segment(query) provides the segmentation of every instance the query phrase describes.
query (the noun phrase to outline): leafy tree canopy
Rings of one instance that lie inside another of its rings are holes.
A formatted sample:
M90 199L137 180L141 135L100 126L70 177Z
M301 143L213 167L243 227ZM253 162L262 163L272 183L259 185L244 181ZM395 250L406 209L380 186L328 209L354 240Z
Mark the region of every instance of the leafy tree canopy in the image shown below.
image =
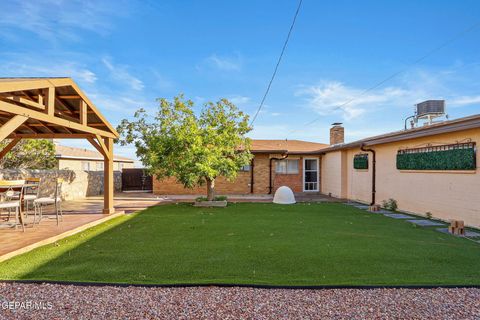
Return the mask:
M197 115L194 111L194 103L190 100L185 100L183 95L179 95L171 101L164 99L159 99L159 108L155 115L150 115L142 108L135 113L135 120L131 121L124 119L117 129L121 137L119 141L120 145L134 144L136 148L136 153L143 164L149 170L159 179L167 177L174 177L188 189L206 183L208 199L214 199L214 182L217 177L222 176L230 180L235 179L241 166L248 165L252 158L250 151L250 140L244 135L252 129L248 124L248 116L226 99L221 99L215 103L211 102L205 104L201 112Z
M18 142L18 144L0 160L0 167L7 169L53 169L56 165L55 150L55 146L52 140L44 139L23 139ZM10 141L5 141L0 144L0 149L6 146Z

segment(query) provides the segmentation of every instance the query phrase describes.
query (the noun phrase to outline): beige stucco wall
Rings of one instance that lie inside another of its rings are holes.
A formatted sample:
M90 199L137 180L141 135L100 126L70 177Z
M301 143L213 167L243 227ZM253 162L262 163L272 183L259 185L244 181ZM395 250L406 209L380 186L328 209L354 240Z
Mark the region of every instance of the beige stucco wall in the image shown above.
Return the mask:
M347 195L347 174L346 170L347 162L347 151L337 151L325 154L321 159L321 192L325 194L331 194L331 196L341 198L345 198Z
M58 159L58 169L63 170L83 170L83 162L90 162L90 171L102 171L103 169L98 165L104 161L87 160L73 159ZM114 161L114 170L121 170L120 164L123 164L123 168L133 168L135 163L127 162L122 162Z
M364 202L370 203L372 194L371 190L372 180L372 157L370 152L369 154L369 164L368 169L364 170L358 170L353 168L353 159L355 154L362 153L367 153L358 149L351 149L347 151L346 161L347 159L346 171L347 169L347 194L346 198L359 201ZM395 168L395 161L393 164Z
M429 137L373 146L377 154L376 203L380 204L384 200L391 198L398 200L399 209L423 215L427 212L431 212L433 216L444 220L455 219L464 220L466 224L473 226L480 227L480 172L478 167L480 163L480 154L477 150L477 170L469 172L441 171L431 172L419 171L409 172L396 170L396 156L398 149L420 147L426 144L447 144L470 139L478 144L480 140L480 130L476 129L459 132L444 134ZM352 149L347 152L347 173L346 190L348 199L370 202L371 196L372 158L369 154L369 167L367 171L353 169L353 156L357 153L363 152L359 149ZM325 194L332 191L332 195L337 195L341 187L338 182L339 151L324 157L322 174L323 178L322 190Z

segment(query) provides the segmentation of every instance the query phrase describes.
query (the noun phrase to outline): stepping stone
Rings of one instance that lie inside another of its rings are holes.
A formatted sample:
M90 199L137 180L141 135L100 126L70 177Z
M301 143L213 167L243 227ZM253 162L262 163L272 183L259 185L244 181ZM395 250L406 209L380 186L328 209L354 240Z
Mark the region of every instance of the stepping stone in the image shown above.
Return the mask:
M364 205L354 205L354 207L362 210L367 210L369 207L370 206Z
M478 232L471 231L469 230L465 230L465 236L470 237L480 237L480 233Z
M440 222L429 220L407 220L407 221L415 224L421 226L444 226L445 224Z
M369 211L372 213L387 214L392 214L393 212L386 210L382 209L378 211Z
M401 214L391 213L387 213L389 214L384 214L384 216L385 216L396 219L411 219L412 217L407 215Z
M451 234L448 230L448 228L438 228L435 230L442 233Z
M480 233L478 232L471 231L469 230L465 230L465 236L468 237L480 237ZM448 228L437 228L436 230L440 232L456 236L464 237L463 236L452 234L448 231ZM480 244L480 241L476 241L479 242Z

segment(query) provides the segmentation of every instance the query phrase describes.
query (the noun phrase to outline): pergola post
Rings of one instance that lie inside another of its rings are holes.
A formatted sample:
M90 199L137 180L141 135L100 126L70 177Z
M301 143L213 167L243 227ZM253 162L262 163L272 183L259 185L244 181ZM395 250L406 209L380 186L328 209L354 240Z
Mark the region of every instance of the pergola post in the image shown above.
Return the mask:
M114 186L113 163L113 138L104 138L104 144L107 150L104 156L104 205L103 214L110 214L115 212L114 205Z

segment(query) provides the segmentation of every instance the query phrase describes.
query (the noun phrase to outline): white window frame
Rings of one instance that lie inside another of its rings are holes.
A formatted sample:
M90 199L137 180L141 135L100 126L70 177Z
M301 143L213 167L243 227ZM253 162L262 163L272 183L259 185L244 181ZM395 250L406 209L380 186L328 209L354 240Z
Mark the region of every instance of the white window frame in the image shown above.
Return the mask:
M317 157L309 157L307 158L303 158L303 167L302 188L303 192L319 192L320 182L319 169L319 165L320 159ZM317 166L316 165L317 179L317 188L314 190L305 190L305 176L306 168L305 164L306 160L316 160Z
M299 168L300 160L301 159L283 159L281 160L277 160L275 164L275 174L277 174L298 175L300 172ZM297 172L288 172L288 161L296 161L297 163ZM285 172L278 172L277 169L278 163L284 161L285 163Z

